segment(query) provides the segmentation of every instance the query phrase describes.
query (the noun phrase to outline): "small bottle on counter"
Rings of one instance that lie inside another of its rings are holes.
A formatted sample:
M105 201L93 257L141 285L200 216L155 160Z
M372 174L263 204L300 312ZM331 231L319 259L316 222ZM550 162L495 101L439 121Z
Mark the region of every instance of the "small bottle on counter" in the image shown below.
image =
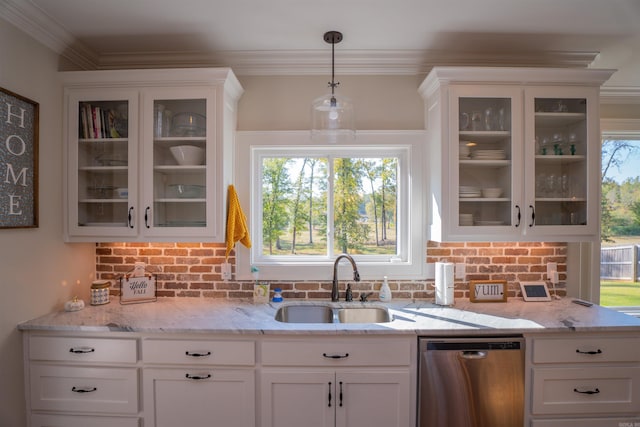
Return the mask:
M277 303L283 302L283 298L281 292L282 292L281 288L275 288L274 290L274 294L272 298L272 302Z
M379 297L380 301L385 302L390 302L392 299L392 294L390 288L388 284L388 280L387 276L384 276L382 285L379 293Z

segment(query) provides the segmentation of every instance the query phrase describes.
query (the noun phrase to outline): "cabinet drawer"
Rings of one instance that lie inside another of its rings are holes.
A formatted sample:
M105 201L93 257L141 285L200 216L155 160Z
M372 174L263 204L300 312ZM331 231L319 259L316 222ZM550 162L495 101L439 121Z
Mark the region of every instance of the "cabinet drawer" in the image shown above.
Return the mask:
M139 427L140 423L138 418L132 418L85 416L57 415L43 414L34 414L31 418L31 427Z
M209 365L217 364L226 365L255 365L255 343L251 341L230 341L216 340L210 341L202 340L156 340L150 339L142 342L143 359L145 363L170 364Z
M336 338L329 339L317 339L265 340L262 345L263 364L273 366L405 366L410 364L411 356L411 343L409 339L401 337L395 337L371 339L355 337L351 338Z
M606 413L638 413L640 406L640 367L591 367L589 368L539 368L533 369L533 385L532 408L533 414L583 414Z
M597 362L640 362L640 336L618 337L588 336L576 338L569 338L565 336L556 338L534 338L533 343L533 363L567 363L584 362L588 363Z
M130 363L137 363L137 341L132 339L91 338L71 337L58 337L32 336L29 341L29 356L31 360L65 361L72 362Z
M31 407L35 410L76 411L81 412L134 414L138 412L138 379L137 368L101 368L56 366L40 364L31 364L30 379Z
M635 427L640 426L640 417L623 417L621 418L618 417L614 418L605 418L573 419L538 420L533 420L531 423L531 427Z

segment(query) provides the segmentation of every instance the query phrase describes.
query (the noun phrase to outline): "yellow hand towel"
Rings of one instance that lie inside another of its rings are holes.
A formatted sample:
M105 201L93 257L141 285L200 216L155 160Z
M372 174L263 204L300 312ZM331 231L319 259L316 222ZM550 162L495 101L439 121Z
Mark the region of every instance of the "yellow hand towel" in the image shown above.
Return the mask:
M240 205L236 191L233 185L229 185L228 190L228 208L226 230L226 252L225 256L227 259L236 242L240 241L246 248L251 248L251 242L247 225L246 217Z

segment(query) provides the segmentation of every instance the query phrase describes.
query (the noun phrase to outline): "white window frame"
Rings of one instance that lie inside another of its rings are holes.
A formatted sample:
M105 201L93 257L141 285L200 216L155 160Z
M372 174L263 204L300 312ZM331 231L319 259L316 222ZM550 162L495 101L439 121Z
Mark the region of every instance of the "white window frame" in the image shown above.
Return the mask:
M398 157L399 165L398 186L406 203L397 207L401 222L397 239L399 256L371 257L354 255L362 280L381 280L384 275L392 279L426 279L426 211L428 186L426 182L424 155L427 135L424 131L359 131L356 140L348 145L326 146L330 149L334 148L353 157L380 156ZM331 280L333 264L336 254L332 257L267 257L262 255L262 234L258 227L257 215L263 213L253 202L258 202L262 184L254 173L262 163L261 158L281 155L295 157L300 149L300 156L308 155L320 147L312 142L308 131L239 131L236 136L235 151L235 186L242 206L247 216L253 247L251 251L240 244L236 244L236 280L252 280L251 266L259 267L259 280ZM344 267L344 278L348 276L348 269Z
M640 119L600 119L601 141L610 139L625 140L640 140ZM617 306L608 308L623 312L636 317L640 317L640 306ZM592 283L591 294L597 296L597 301L600 301L600 285L601 279L598 272L598 280ZM600 240L595 245L597 250L593 250L597 257L597 264L599 267L600 261Z

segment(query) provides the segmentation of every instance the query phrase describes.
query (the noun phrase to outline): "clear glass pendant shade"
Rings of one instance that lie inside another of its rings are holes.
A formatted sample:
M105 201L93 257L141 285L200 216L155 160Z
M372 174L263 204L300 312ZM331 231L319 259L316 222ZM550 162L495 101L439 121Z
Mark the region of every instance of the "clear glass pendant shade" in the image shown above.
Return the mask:
M311 136L313 141L320 143L335 143L352 141L355 137L355 124L353 103L348 99L342 96L338 97L330 93L314 100L312 104L311 119Z

